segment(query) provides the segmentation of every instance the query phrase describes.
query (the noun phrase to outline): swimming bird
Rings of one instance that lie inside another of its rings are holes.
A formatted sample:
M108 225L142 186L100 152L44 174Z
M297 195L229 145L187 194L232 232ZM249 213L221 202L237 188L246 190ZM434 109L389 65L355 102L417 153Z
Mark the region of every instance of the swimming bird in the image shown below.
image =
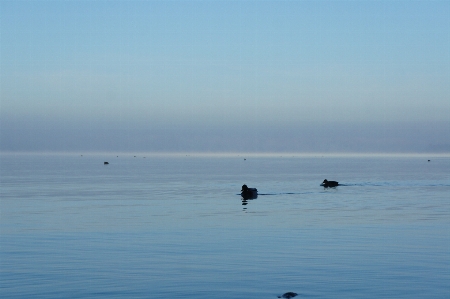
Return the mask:
M340 184L336 181L328 181L326 178L321 185L322 186L326 188L331 187L335 187L339 185Z
M284 298L289 299L297 296L299 294L292 292L288 292L282 295L283 296L278 296L278 298Z
M244 184L241 189L241 196L245 199L252 199L257 198L257 189L255 188L247 188L249 187L245 184Z

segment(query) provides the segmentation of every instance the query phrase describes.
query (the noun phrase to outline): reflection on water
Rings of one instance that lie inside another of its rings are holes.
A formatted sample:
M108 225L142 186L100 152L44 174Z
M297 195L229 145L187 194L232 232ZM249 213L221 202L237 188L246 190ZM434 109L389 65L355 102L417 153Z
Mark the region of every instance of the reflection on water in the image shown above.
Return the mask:
M247 198L241 197L242 205L245 206L250 202L248 201L251 201L257 198L257 196L254 196L254 198Z

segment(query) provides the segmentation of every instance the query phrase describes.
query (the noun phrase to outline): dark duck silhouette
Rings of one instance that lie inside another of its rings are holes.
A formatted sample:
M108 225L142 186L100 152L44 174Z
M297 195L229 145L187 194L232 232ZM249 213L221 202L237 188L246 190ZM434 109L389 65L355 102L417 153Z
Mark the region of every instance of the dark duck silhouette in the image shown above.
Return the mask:
M257 189L255 188L247 188L249 187L245 184L244 184L241 189L241 196L245 199L252 199L257 198Z
M288 292L280 296L277 297L279 298L284 298L289 299L297 296L299 294L292 292Z
M326 179L322 182L321 186L322 186L326 188L331 187L335 187L339 185L340 184L336 181L329 181Z

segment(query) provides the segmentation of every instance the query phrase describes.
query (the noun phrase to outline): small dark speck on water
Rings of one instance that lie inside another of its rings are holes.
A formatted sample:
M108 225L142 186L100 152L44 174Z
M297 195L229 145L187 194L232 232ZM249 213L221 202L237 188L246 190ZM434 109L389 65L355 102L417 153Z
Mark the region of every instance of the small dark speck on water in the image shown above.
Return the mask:
M284 298L289 299L297 296L299 294L292 292L288 292L282 295L283 296L278 296L278 298Z

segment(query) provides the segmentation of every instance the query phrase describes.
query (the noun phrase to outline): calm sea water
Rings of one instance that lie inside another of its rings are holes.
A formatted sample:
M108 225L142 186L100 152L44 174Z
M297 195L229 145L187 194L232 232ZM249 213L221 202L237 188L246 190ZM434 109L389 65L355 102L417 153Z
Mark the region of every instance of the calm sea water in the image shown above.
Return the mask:
M85 155L1 155L0 250L0 298L276 298L286 292L297 292L299 298L450 298L450 158L444 157L407 157L246 157L149 157ZM238 193L243 183L259 189L260 196L253 200L243 201ZM339 181L343 186L328 189L318 186L325 178Z

